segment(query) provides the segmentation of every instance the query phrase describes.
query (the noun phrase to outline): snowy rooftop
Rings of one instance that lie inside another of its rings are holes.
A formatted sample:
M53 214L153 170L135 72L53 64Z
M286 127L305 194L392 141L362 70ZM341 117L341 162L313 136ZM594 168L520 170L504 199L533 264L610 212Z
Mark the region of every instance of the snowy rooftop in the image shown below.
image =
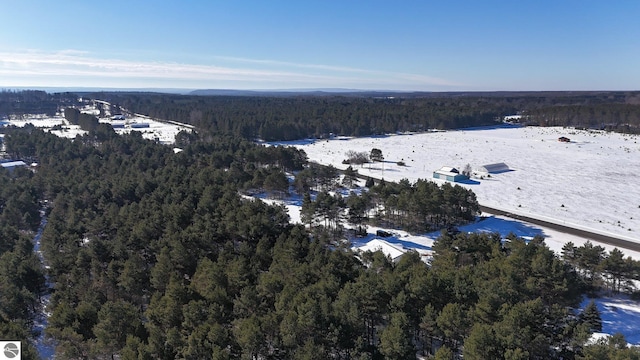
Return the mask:
M381 239L376 238L370 241L363 245L355 249L363 252L369 251L373 252L380 251L387 256L388 256L393 260L399 259L406 251L401 248Z
M10 162L6 162L0 163L1 166L5 168L20 166L26 166L26 163L22 161L8 161Z
M449 176L455 176L460 175L459 171L457 169L450 167L443 167L433 172L435 173L444 175Z

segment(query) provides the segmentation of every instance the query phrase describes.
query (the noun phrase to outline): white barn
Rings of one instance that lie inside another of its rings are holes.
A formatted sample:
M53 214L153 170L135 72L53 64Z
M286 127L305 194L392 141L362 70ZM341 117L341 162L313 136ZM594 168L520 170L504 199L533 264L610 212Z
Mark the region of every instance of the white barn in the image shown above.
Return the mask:
M439 169L433 172L433 178L438 179L454 182L463 181L469 178L465 175L461 174L460 171L455 168L451 167L444 166Z

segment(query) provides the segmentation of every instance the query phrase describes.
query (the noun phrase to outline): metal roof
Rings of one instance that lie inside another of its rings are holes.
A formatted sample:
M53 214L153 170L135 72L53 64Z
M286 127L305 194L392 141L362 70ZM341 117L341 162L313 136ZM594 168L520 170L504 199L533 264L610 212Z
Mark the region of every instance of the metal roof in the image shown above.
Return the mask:
M27 164L23 161L12 161L8 162L5 162L0 164L2 167L6 168L11 167L22 166L26 166Z
M508 165L502 162L500 163L496 163L484 165L479 170L484 171L489 173L493 173L509 171L510 170Z

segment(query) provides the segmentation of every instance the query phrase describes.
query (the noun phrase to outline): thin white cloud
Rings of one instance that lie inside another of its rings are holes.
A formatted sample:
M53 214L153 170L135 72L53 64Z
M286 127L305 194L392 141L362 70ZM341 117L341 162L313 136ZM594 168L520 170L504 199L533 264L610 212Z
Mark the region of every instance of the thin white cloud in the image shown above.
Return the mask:
M78 50L65 50L57 52L27 51L19 52L0 52L0 78L11 79L14 83L24 79L26 85L32 85L40 77L48 81L51 86L58 78L58 83L69 83L75 78L84 82L78 86L84 86L94 78L92 86L100 86L101 81L108 79L112 82L117 81L125 87L134 81L138 84L143 84L146 78L151 83L171 87L177 86L198 87L208 86L215 87L221 83L232 85L236 83L261 88L267 86L284 88L297 86L314 87L339 87L368 88L418 89L427 90L434 87L449 87L461 85L444 80L416 74L396 73L354 68L312 64L301 64L270 60L258 60L228 57L217 57L232 63L232 66L201 65L163 62L146 62L99 58ZM279 69L270 69L275 66Z
M438 85L445 86L464 86L463 84L439 78L416 74L412 74L399 72L391 72L357 68L326 65L314 64L304 64L298 63L264 59L250 59L237 57L221 56L215 56L214 58L223 60L246 63L257 64L292 67L307 69L312 69L332 71L338 72L357 73L373 75L394 79L401 79L417 83Z
M281 66L310 69L325 70L342 72L365 73L373 74L380 72L369 70L350 67L346 67L315 64L304 64L274 60L264 59L250 59L238 57L220 56L214 56L215 59L237 62L266 65Z

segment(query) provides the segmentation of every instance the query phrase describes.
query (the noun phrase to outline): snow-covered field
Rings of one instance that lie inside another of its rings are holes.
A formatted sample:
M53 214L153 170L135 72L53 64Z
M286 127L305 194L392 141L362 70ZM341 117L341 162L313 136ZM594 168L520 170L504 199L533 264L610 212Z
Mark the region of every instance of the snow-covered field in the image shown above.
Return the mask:
M505 162L512 171L474 177L462 185L474 190L480 204L516 213L640 242L640 190L636 176L640 175L640 136L556 127L521 127L504 125L500 127L416 134L395 135L281 143L295 146L305 151L310 160L344 169L342 162L349 150L369 153L374 148L381 149L385 162L355 167L360 174L395 181L405 178L413 181L419 178L432 180L432 172L443 166L451 166L461 170L468 164L475 170L486 164ZM570 138L570 143L558 142L560 136ZM406 166L397 165L401 160ZM433 180L440 183L444 180Z
M173 144L175 141L175 137L181 130L191 131L190 126L173 123L162 122L140 115L134 115L126 117L126 121L112 121L110 117L99 118L99 122L113 124L115 133L122 134L137 131L141 133L143 138L157 141L164 144ZM41 115L28 115L18 118L11 118L5 121L10 125L19 127L23 127L27 124L31 124L38 128L44 129L58 136L69 138L74 138L78 135L82 135L87 132L83 130L77 125L69 124L61 114L53 117ZM83 112L97 115L96 110L92 107L87 107L80 110ZM60 129L51 129L60 124ZM136 128L135 125L140 126L146 126Z

